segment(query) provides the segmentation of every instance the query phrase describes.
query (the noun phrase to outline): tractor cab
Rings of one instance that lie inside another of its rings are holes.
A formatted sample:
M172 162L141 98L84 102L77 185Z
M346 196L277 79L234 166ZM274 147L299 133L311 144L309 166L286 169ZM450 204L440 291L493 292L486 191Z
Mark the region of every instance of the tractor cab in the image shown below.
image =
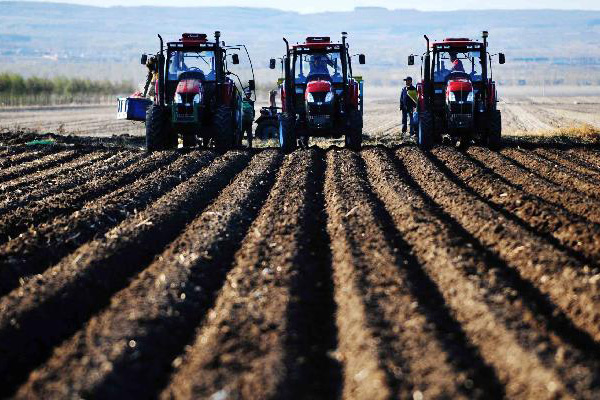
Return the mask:
M493 147L499 142L498 121L490 122L499 118L499 112L496 108L496 86L492 76L491 57L488 52L487 32L483 33L483 42L466 38L450 38L431 43L427 37L427 50L423 57L422 80L416 85L419 96L418 107L419 117L423 113L425 126L431 121L431 137L427 138L418 137L419 144L423 138L423 147L428 147L436 141L441 141L443 136L447 136L455 143L464 147L474 139L486 141ZM499 63L504 65L505 59L504 54L499 53ZM412 54L409 58L409 65L414 65L414 57Z
M362 113L363 109L362 94L362 78L352 76L352 59L350 55L345 33L342 33L342 43L332 42L330 36L310 36L303 42L290 47L286 39L286 54L283 59L284 69L284 76L279 87L281 102L282 116L294 120L291 142L287 140L287 126L280 126L285 132L280 129L280 140L282 147L288 150L295 148L298 142L302 147L307 146L309 137L331 137L338 138L345 134L348 139L347 143L352 142L355 148L360 148L360 138L350 139L350 132L358 130L353 136L362 136ZM364 64L365 59L364 55L359 55L359 64ZM274 69L276 61L272 59L270 68Z

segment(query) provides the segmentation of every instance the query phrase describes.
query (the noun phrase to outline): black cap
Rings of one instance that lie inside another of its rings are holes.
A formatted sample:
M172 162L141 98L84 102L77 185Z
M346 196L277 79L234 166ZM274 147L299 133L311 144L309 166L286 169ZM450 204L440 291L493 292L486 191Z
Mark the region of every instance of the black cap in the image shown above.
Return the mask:
M404 79L404 81L408 81L408 80L412 81L412 77L408 76L408 77Z

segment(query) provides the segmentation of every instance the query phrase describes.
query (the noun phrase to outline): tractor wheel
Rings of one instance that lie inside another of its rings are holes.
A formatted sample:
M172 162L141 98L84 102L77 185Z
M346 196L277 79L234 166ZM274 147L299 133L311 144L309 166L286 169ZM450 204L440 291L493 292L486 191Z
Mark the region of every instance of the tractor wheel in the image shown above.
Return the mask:
M236 143L236 133L234 116L230 107L221 106L215 111L214 122L214 141L216 149L220 151L226 151L231 149Z
M268 119L270 120L265 120L258 124L255 132L255 136L260 139L264 140L269 139L273 139L277 138L279 126L278 121L273 119Z
M295 132L295 115L289 115L288 113L284 113L279 116L279 141L281 150L285 153L289 153L295 150L297 143Z
M433 127L433 120L432 116L430 112L425 111L419 113L419 119L417 139L418 146L423 150L427 150L431 148L434 140L433 136L434 132Z
M497 110L493 110L491 114L489 124L489 129L487 137L487 142L488 148L494 150L498 150L501 145L501 136L502 126L501 115L501 111Z
M350 115L348 120L349 124L347 128L348 130L345 136L345 143L346 147L354 151L360 151L362 144L362 137L363 121L362 114L358 111L352 111Z
M172 142L174 137L176 144L177 137L170 128L170 124L168 120L168 115L165 109L159 105L154 104L148 108L146 115L146 147L148 152L163 150L173 148Z
M196 145L196 135L194 134L184 134L183 137L183 147L192 147Z

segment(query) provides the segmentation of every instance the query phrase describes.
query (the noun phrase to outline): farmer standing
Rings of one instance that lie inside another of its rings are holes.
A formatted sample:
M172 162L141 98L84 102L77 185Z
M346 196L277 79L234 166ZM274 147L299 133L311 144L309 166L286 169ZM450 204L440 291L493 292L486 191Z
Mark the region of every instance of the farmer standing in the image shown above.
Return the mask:
M402 133L407 133L407 123L410 122L410 135L415 134L416 130L416 126L414 124L413 114L415 110L417 103L417 92L415 87L413 86L411 76L404 79L405 83L405 87L403 87L400 98L400 108L402 112Z

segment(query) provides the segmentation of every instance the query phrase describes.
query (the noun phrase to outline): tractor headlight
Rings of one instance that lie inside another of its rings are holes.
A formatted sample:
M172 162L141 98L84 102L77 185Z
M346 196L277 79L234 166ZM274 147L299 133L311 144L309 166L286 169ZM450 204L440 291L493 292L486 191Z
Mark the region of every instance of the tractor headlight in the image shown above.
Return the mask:
M449 94L448 98L449 102L455 102L457 101L456 96L454 92L449 92Z
M328 92L326 95L324 102L328 103L332 101L333 101L334 97L334 96L333 92Z
M201 99L201 97L199 93L195 95L193 99L193 103L196 104L200 103Z
M176 104L180 104L183 103L182 96L178 93L176 93L174 97L174 101Z
M467 101L468 102L473 102L474 100L474 94L475 93L471 92L468 94Z
M314 102L314 98L312 94L313 93L307 93L306 100L308 103L312 103Z

